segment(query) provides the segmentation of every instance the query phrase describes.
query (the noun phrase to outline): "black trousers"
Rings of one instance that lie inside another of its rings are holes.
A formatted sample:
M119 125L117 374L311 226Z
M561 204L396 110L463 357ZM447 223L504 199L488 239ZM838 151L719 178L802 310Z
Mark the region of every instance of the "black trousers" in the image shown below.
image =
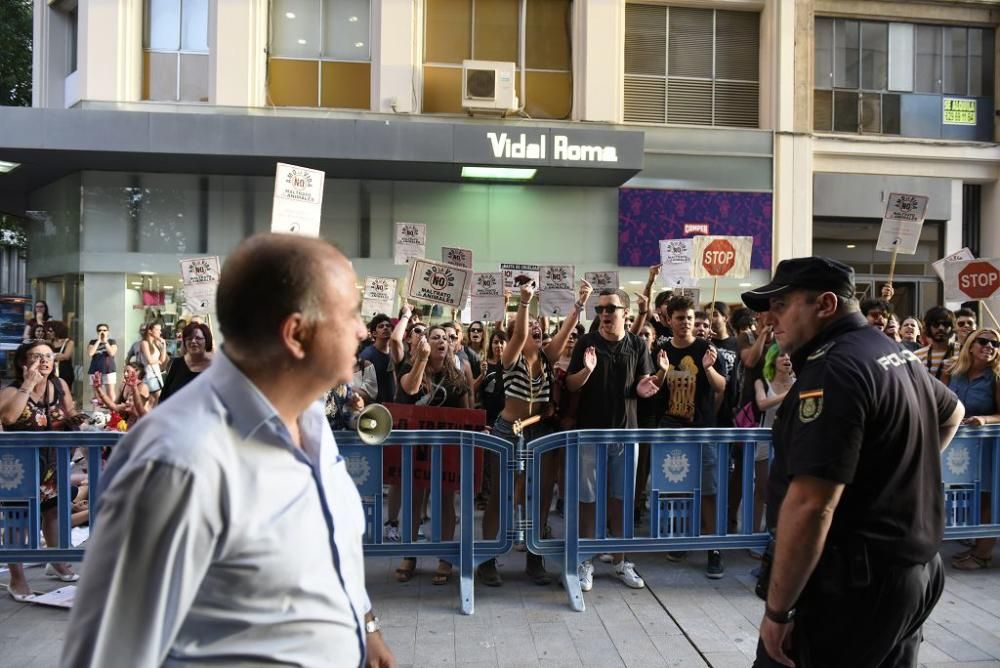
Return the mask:
M922 639L921 628L943 592L944 575L940 555L923 565L873 565L871 585L855 589L839 574L815 572L797 606L797 615L792 633L792 650L786 652L800 667L811 668L829 667L874 668L915 668L918 664L918 650ZM763 645L759 641L754 666L760 668L781 666L766 654Z

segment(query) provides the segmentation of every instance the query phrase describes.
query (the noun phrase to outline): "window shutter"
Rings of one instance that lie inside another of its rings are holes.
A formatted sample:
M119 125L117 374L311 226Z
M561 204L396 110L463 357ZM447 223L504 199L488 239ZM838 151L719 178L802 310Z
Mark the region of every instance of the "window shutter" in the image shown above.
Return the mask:
M712 100L713 96L712 81L708 80L698 80L676 79L670 78L668 82L667 101L667 122L673 124L712 125Z
M666 83L664 78L637 77L626 75L624 82L624 121L629 122L660 124L665 123L666 95Z
M717 79L750 81L757 82L759 78L759 15L754 13L729 11L718 11L716 21L716 70L715 75Z
M628 3L626 7L625 60L625 73L664 76L666 72L666 7L662 6Z
M713 59L713 10L680 8L672 7L669 13L669 37L668 74L672 77L677 76L710 78L714 75L712 69Z
M715 85L715 111L714 124L720 126L727 126L756 128L759 124L758 94L759 84L755 82L732 82L716 80Z

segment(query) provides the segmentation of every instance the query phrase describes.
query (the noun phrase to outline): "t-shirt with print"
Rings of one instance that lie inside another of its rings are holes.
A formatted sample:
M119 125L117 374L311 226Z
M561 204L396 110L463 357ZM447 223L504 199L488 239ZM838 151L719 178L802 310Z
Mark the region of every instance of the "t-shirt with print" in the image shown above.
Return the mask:
M736 377L738 344L736 336L731 336L725 339L712 339L712 344L716 347L719 361L723 364L724 371L723 375L726 381L724 396L717 415L716 427L733 427L732 419L733 411L738 401Z
M368 361L374 366L378 385L378 392L375 402L380 403L392 402L395 396L396 388L391 356L378 350L374 345L368 345L360 355L360 359Z
M593 346L597 355L597 363L586 383L579 391L580 398L577 416L577 428L625 428L627 419L626 400L636 399L636 388L640 378L654 373L653 363L645 343L636 335L626 331L624 338L618 341L609 341L596 331L582 335L575 346L567 373L571 376L583 369L584 354L587 348Z
M702 361L710 345L708 341L697 339L689 346L682 348L676 347L673 338L661 347L667 354L671 368L663 379L667 390L667 405L663 421L671 426L686 427L715 427L714 391L709 383ZM724 363L720 355L712 367L725 378Z

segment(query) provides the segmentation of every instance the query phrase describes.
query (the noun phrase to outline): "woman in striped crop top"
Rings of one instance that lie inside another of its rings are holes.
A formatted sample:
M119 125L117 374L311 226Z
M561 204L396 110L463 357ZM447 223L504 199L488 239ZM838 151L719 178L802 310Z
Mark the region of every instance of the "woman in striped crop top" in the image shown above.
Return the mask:
M520 302L516 316L508 334L508 341L501 356L503 370L505 397L504 407L493 426L493 434L516 444L518 439L514 431L515 423L536 416L543 416L543 420L522 430L526 442L552 432L551 419L555 412L551 401L553 385L552 367L577 323L580 314L593 290L589 283L582 281L575 310L568 314L558 332L547 346L542 346L543 331L539 321L529 318L529 306L535 295L535 283L527 283L520 286ZM543 456L541 489L542 527L546 524L555 476L555 451ZM483 517L483 537L490 538L498 535L500 494L493 494L490 499ZM545 570L542 557L528 553L526 571L536 584L547 584L552 581ZM503 583L493 559L483 563L478 569L479 578L488 586L499 586ZM519 477L516 492L517 502L523 502L523 477ZM486 464L492 467L497 467L497 458L487 455Z

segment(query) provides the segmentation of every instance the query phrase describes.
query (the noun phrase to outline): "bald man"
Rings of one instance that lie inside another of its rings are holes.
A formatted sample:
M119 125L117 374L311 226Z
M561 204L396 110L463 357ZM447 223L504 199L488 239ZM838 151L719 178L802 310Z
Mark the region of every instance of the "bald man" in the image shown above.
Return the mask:
M345 258L325 241L284 235L259 235L242 242L225 263L217 292L218 321L226 343L207 371L139 422L116 447L108 467L95 530L86 552L85 573L72 612L62 660L64 666L136 667L201 665L394 666L394 659L382 639L365 588L362 543L364 520L360 498L339 454L318 398L332 386L352 380L356 345L367 334L359 317L355 276Z

